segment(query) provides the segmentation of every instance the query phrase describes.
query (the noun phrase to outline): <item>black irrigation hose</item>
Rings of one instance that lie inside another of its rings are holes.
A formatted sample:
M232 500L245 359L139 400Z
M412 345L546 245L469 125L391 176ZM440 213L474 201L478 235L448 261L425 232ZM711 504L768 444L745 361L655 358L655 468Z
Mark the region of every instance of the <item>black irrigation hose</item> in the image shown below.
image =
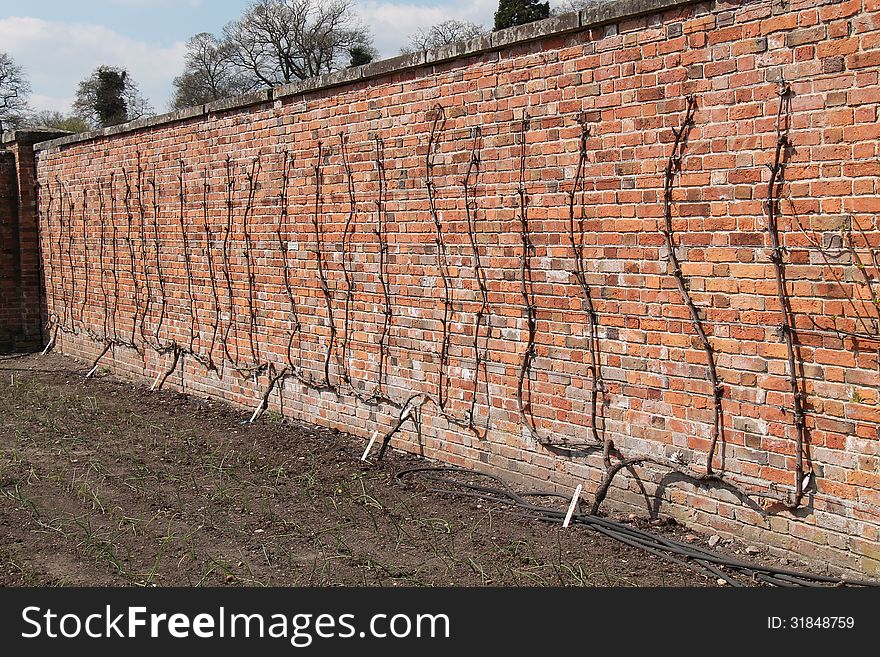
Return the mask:
M719 567L750 579L782 586L788 584L799 586L843 585L873 587L880 586L877 582L845 579L799 572L735 560L697 546L684 544L601 516L575 512L572 516L571 522L585 525L609 537L636 548L642 549L666 560L708 572L734 585L738 585L729 572L722 572ZM503 480L497 476L450 466L430 466L404 469L396 473L396 479L401 482L407 477L420 474L430 481L457 488L429 488L433 492L458 496L474 497L511 506L525 512L528 517L555 523L563 520L566 512L550 507L545 507L530 503L525 498L541 496L569 499L555 492L537 492L520 493L514 490ZM443 474L489 479L494 485L483 485L459 480Z

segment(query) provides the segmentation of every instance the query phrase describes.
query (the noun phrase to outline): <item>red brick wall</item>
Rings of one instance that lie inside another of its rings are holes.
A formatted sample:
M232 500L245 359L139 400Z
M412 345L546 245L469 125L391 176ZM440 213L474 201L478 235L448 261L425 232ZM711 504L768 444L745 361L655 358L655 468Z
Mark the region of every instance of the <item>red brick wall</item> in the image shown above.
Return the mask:
M13 350L20 323L18 266L19 256L18 242L17 183L14 154L9 151L0 150L0 352Z
M880 570L880 434L877 278L880 1L758 1L685 4L662 11L313 91L274 90L276 99L46 148L38 157L43 260L49 309L61 351L90 360L111 346L99 365L157 380L183 354L165 385L218 396L253 409L276 372L288 372L269 397L271 409L368 437L393 425L408 397L421 392L420 432L407 422L392 444L446 462L497 471L518 485L596 490L606 475L601 439L611 439L621 458L653 457L637 467L652 507L697 526L768 545L773 551L876 575ZM795 383L807 410L803 471L813 473L796 511L780 503L794 494L799 435L772 250L768 193L773 164L783 180L773 191L784 266L784 296L796 328ZM713 461L725 484L688 481L679 471L705 472L715 416L707 355L673 270L662 231L668 206L683 282L711 348L720 383L724 430ZM664 202L664 181L689 94L697 106L668 204ZM579 180L574 232L596 313L595 349L569 232L570 192ZM609 509L646 508L640 485L624 470L612 481ZM793 149L776 160L780 79L791 88L791 111L781 113ZM583 172L578 176L580 116L590 127ZM591 355L600 360L602 379L594 413ZM488 320L475 320L482 305L479 270L485 275ZM478 128L479 170L468 175ZM524 161L519 136L524 111L528 114ZM474 330L486 362L475 366ZM385 283L389 290L390 330L385 331ZM341 136L351 171L352 209ZM522 231L522 198L527 206L528 232ZM377 135L383 141L382 167L377 166ZM366 403L379 391L393 402Z
M43 341L44 303L41 286L41 258L38 235L36 170L34 144L69 133L43 130L27 130L3 133L2 140L4 150L0 151L0 351L18 351L25 352L40 349Z

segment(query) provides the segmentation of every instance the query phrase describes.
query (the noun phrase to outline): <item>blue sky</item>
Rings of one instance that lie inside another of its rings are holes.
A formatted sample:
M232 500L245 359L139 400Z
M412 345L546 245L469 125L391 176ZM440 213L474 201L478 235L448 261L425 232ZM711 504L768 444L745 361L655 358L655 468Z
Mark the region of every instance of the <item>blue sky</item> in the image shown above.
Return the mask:
M157 112L166 111L171 94L171 81L182 70L186 39L202 31L218 33L224 24L237 17L248 4L248 0L0 0L0 51L5 51L24 67L33 88L31 103L36 109L67 111L75 95L77 84L101 64L126 66ZM353 0L362 22L371 29L377 47L384 58L395 55L415 30L451 18L490 25L498 0Z

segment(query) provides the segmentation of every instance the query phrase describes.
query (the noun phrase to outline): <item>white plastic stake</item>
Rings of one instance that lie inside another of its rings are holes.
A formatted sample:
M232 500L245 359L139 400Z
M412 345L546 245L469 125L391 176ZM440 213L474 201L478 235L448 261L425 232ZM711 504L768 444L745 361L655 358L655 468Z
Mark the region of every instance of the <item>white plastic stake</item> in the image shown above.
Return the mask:
M250 419L247 424L253 424L257 418L263 408L263 401L261 397Z
M154 391L158 385L163 372L160 370L153 384L149 390Z
M367 457L373 446L379 434L378 430L375 430L373 433L371 438L366 447L361 459L362 461L366 461Z
M568 509L566 516L563 523L563 528L567 528L569 525L572 517L580 496L582 489L582 485L578 484L576 488Z
M87 379L91 378L97 370L99 366L98 366L97 362L90 371L89 371L85 377Z

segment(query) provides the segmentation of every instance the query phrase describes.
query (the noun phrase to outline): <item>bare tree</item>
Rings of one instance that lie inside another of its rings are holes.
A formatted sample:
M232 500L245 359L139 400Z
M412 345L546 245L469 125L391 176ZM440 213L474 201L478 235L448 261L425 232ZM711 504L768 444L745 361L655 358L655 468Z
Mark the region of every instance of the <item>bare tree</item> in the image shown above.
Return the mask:
M136 84L124 68L108 66L99 66L90 77L80 82L73 106L74 114L95 127L106 127L137 119L152 114L153 110L147 100L143 98Z
M10 127L14 128L20 126L29 110L27 98L30 93L30 85L24 74L22 67L16 63L7 53L0 52L0 132Z
M46 110L31 113L25 120L26 125L36 128L48 128L72 132L84 132L89 130L89 126L82 118L72 115L66 115L58 111Z
M209 33L199 33L191 38L187 44L184 72L173 80L174 94L171 104L173 110L206 103L247 92L254 86L253 81L245 77L232 61L232 44L228 41L221 41Z
M224 40L230 47L230 61L256 85L274 86L308 78L348 66L352 50L372 46L369 32L357 23L351 0L259 0L248 7L239 19L226 25L224 29Z
M563 14L578 12L591 8L600 3L603 0L563 0L561 4L551 10L550 15L561 15Z
M421 28L409 36L409 44L401 49L402 54L424 51L471 38L488 34L487 30L481 26L470 22L454 20L447 20L436 24L427 29Z

